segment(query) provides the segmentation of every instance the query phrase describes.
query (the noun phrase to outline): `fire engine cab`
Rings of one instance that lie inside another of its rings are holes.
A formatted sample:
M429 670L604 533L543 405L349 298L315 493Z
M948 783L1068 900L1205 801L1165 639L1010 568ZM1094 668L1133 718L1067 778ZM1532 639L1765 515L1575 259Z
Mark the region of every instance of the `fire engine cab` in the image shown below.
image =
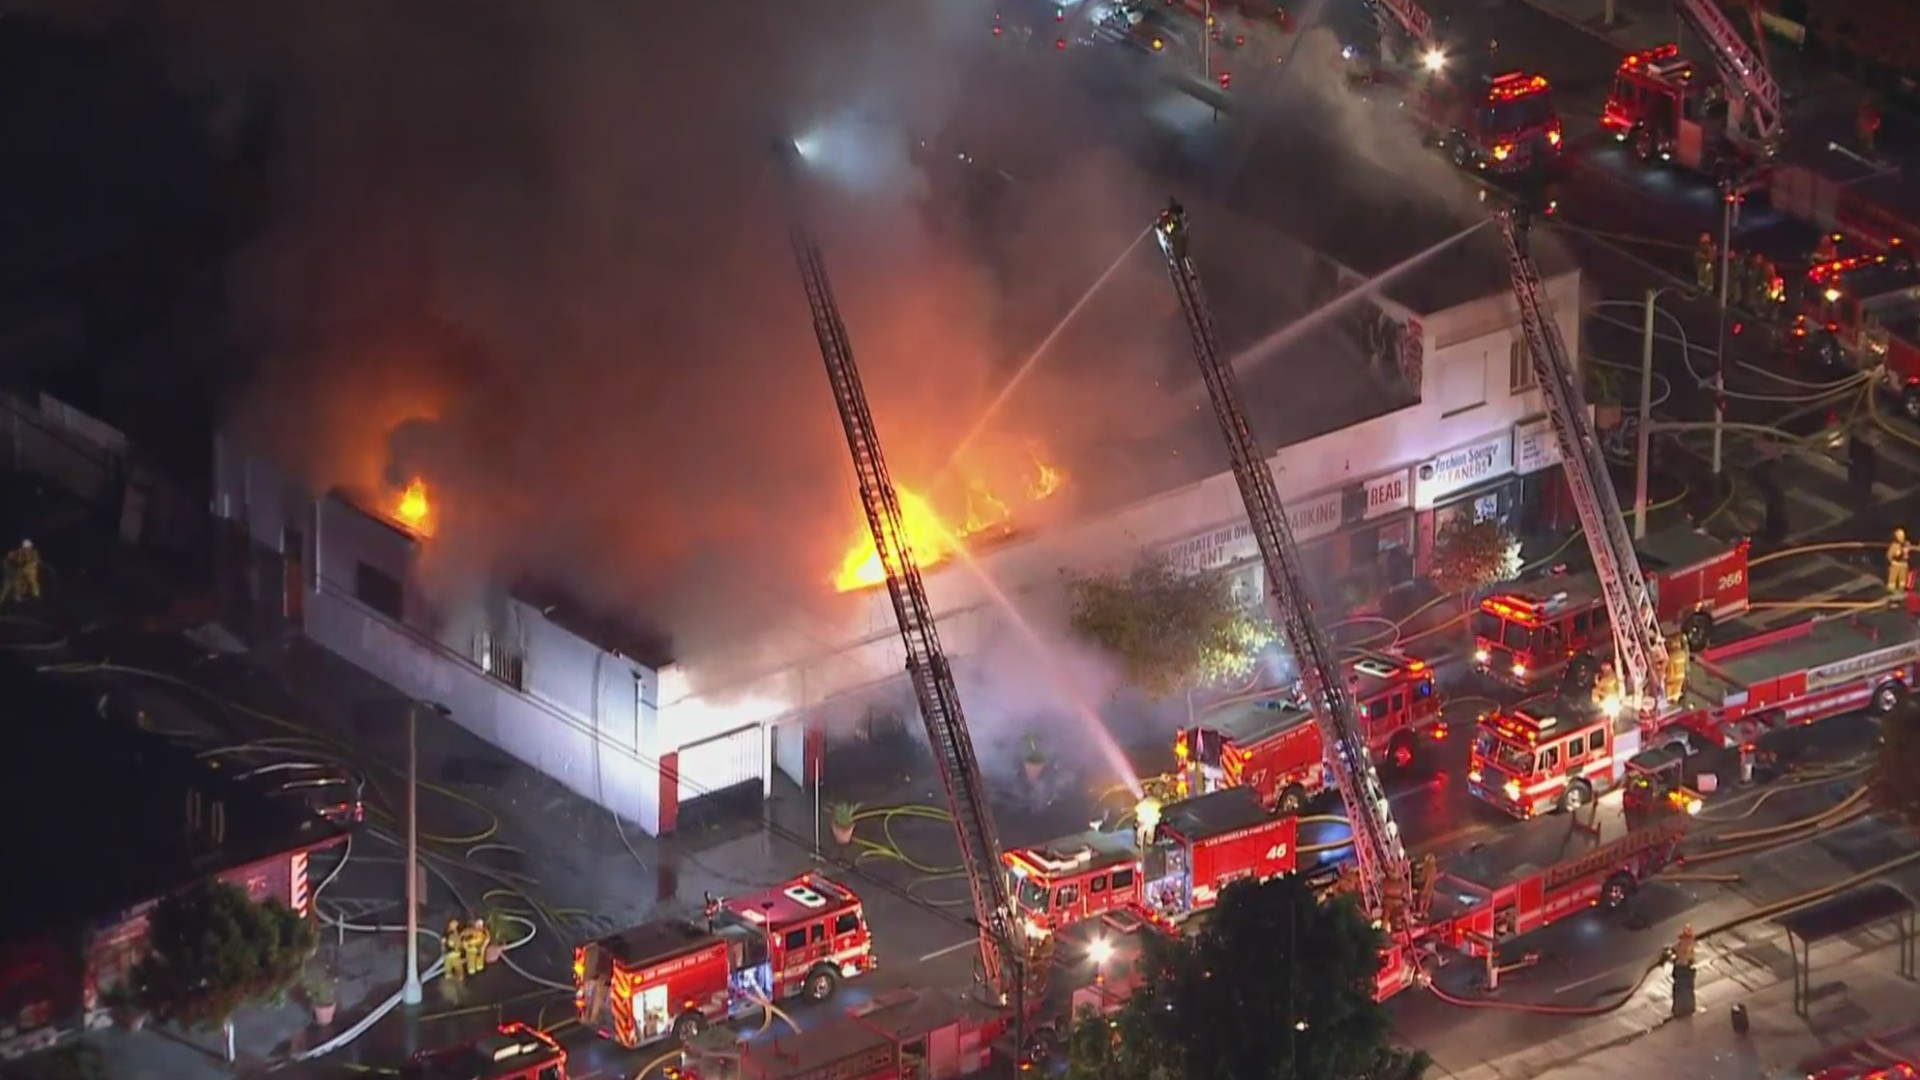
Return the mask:
M1028 936L1043 938L1089 920L1103 919L1124 928L1145 920L1167 929L1212 906L1227 883L1244 879L1262 881L1296 870L1298 855L1296 819L1270 816L1250 788L1233 788L1155 808L1145 802L1137 831L1094 832L1003 853L1017 909ZM1150 837L1143 853L1137 842L1140 834Z
M1512 72L1466 83L1445 78L1426 78L1411 102L1416 119L1457 166L1488 173L1509 174L1545 168L1559 161L1564 133L1553 102L1549 81L1541 75Z
M1895 239L1892 252L1855 255L1816 264L1810 269L1791 337L1796 347L1827 364L1861 370L1882 369L1881 388L1895 398L1909 417L1920 421L1920 273Z
M1501 682L1531 690L1559 677L1576 690L1589 686L1614 645L1608 614L1597 573L1556 574L1535 587L1493 594L1483 599L1473 618L1476 670ZM1702 531L1680 528L1653 533L1635 546L1664 630L1683 632L1692 651L1706 648L1717 623L1743 615L1749 607L1748 544L1744 540L1730 548Z
M864 975L877 965L859 897L846 887L817 874L807 874L761 893L709 904L706 927L676 920L657 920L578 946L574 955L575 1001L581 1024L631 1049L671 1036L684 1041L707 1026L796 995L818 1001L832 997L842 979Z
M1295 814L1327 786L1320 732L1298 696L1282 699L1263 698L1217 711L1204 724L1178 731L1175 752L1181 790L1201 794L1244 785L1253 788L1269 808ZM1433 670L1423 661L1403 654L1368 652L1348 663L1348 673L1371 752L1399 769L1414 765L1423 738L1440 739L1446 735L1441 719L1445 699L1436 687Z
M1627 55L1617 69L1613 87L1603 107L1600 124L1644 163L1670 162L1700 173L1716 174L1738 163L1741 153L1727 135L1728 108L1724 86L1715 75L1680 56L1677 44L1669 44Z
M406 1080L567 1080L566 1053L549 1035L524 1023L512 1023L500 1027L497 1032L458 1046L417 1053L399 1071Z
M1615 772L1614 720L1586 702L1550 694L1486 716L1479 722L1471 754L1468 781L1470 794L1523 819L1562 809L1574 810L1613 788Z

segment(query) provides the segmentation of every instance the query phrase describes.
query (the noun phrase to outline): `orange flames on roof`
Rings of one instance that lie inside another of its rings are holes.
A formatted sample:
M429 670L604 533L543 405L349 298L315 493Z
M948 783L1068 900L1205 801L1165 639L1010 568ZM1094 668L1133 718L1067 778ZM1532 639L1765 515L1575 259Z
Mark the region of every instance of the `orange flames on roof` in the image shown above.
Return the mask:
M423 536L433 535L435 525L433 504L430 499L428 487L422 478L415 477L395 497L391 510L392 517L411 532Z
M922 494L902 486L897 489L906 541L920 568L932 567L950 558L965 539L983 535L1005 535L1014 531L1012 508L982 480L973 480L966 488L964 517L951 525ZM885 584L885 569L869 532L864 527L845 553L833 580L836 591L849 592ZM1058 492L1067 479L1065 472L1032 453L1030 474L1025 478L1025 501L1029 504L1046 500Z

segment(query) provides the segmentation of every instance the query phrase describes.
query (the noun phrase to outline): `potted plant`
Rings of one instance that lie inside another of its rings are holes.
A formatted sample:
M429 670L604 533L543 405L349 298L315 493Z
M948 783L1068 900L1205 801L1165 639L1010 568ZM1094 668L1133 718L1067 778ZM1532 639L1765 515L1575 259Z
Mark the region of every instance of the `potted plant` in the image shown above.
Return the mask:
M103 993L101 1000L108 1010L115 1024L128 1031L140 1031L144 1026L148 1016L145 1005L131 981L124 979Z
M487 964L491 965L499 963L503 958L505 950L505 943L511 939L516 930L515 921L503 912L497 910L488 912L486 919L488 933L486 946L484 951Z
M1041 750L1037 736L1029 734L1025 739L1026 753L1022 763L1028 781L1037 783L1041 779L1047 764L1047 758Z
M304 993L313 1010L315 1024L322 1027L329 1025L334 1021L337 1009L337 997L333 980L323 972L309 972L304 984Z
M1587 369L1588 394L1593 407L1596 430L1606 431L1617 427L1622 421L1623 415L1622 402L1617 379L1611 370L1590 361Z
M851 844L854 836L857 815L860 808L859 803L838 802L831 805L831 828L836 843L843 846Z

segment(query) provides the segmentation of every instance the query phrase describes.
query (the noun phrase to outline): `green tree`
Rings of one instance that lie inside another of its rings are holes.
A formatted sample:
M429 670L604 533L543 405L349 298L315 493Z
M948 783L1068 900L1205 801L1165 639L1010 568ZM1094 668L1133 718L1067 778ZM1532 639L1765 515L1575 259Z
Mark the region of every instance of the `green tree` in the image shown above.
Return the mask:
M1437 586L1447 592L1469 592L1511 578L1520 570L1517 542L1496 519L1470 523L1465 517L1456 517L1442 527L1435 539L1432 578Z
M1297 876L1229 886L1201 929L1188 937L1149 941L1141 985L1113 1018L1084 1018L1069 1040L1070 1063L1086 1075L1128 1080L1420 1080L1428 1064L1425 1055L1393 1048L1385 1009L1373 999L1380 935L1349 896L1323 903ZM1102 1045L1087 1025L1106 1027L1115 1037L1110 1045Z
M134 991L156 1018L188 1028L221 1027L243 1005L275 999L297 984L316 944L312 924L275 900L256 905L239 886L209 880L160 901L149 914L149 953L130 973Z
M1911 828L1920 829L1920 785L1915 785L1914 778L1920 775L1920 705L1910 700L1884 718L1881 729L1881 739L1869 784L1869 797L1876 809L1907 824Z
M1129 682L1154 697L1166 697L1193 688L1249 675L1261 652L1276 639L1271 625L1257 610L1236 600L1230 579L1219 570L1185 575L1163 560L1142 561L1129 572L1077 578L1068 583L1072 626L1078 635L1119 658Z

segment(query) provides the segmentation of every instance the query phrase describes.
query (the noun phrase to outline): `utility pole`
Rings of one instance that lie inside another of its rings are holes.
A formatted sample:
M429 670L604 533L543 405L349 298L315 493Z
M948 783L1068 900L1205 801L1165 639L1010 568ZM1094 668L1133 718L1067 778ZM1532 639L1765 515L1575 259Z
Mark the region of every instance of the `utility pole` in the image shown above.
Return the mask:
M1642 361L1637 437L1634 538L1639 540L1646 538L1649 497L1649 464L1656 306L1660 289L1648 288L1645 297Z
M423 1000L423 992L420 976L418 946L419 924L418 796L417 701L409 701L407 713L407 744L408 748L406 878L406 976L402 991L402 1003L408 1006L419 1006Z
M1717 330L1715 368L1712 380L1714 419L1711 464L1712 473L1717 477L1723 470L1724 381L1725 355L1730 298L1730 280L1732 265L1732 239L1738 211L1738 180L1730 177L1725 185L1723 193L1723 224L1719 289L1719 312Z

